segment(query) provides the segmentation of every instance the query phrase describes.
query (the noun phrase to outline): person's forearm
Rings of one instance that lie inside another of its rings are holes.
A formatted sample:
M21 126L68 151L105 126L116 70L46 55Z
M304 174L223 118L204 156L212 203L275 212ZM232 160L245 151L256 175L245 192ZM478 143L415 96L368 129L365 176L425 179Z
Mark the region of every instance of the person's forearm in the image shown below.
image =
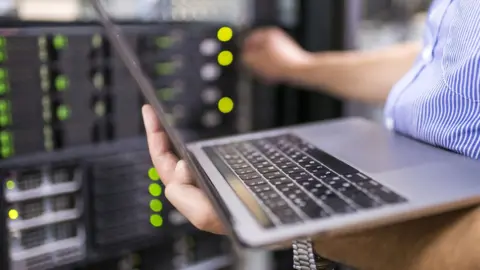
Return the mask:
M420 270L443 269L480 269L480 208L461 211L404 223L353 235L326 239L316 239L314 244L317 252L326 258L363 270Z
M397 45L384 49L370 52L362 51L317 53L312 55L312 59L300 67L291 69L287 75L287 80L292 83L298 84L313 89L321 89L334 96L341 98L373 103L383 103L392 87L411 67L420 50L420 44L414 43Z

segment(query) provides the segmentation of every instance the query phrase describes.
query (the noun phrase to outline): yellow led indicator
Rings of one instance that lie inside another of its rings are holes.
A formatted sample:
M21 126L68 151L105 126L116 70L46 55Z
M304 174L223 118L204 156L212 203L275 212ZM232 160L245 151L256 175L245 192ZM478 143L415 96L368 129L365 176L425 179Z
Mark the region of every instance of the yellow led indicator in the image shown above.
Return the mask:
M99 48L101 47L103 43L103 39L101 35L96 34L96 35L93 36L92 41L92 46L95 48Z
M61 35L56 35L53 39L53 44L54 48L58 50L63 49L67 46L68 42L68 40L65 36Z
M162 191L162 189L160 185L158 184L150 184L149 189L150 194L155 197L157 197L161 195Z
M8 215L10 219L14 220L18 219L19 215L18 211L14 209L10 209L12 210L9 210Z
M150 206L151 210L158 213L159 212L163 209L163 205L161 201L156 199L150 201Z
M15 189L16 185L14 181L12 180L8 180L6 183L6 185L7 189L11 190Z
M222 51L218 56L217 58L219 65L224 66L229 66L233 61L233 54L229 51Z
M100 117L101 117L105 116L106 112L106 106L104 102L100 101L96 103L94 109L96 115Z
M96 89L100 90L103 89L105 82L105 81L104 77L102 73L96 73L93 78L93 83Z
M151 215L150 220L151 225L155 227L161 227L163 224L163 219L160 215L154 214L155 215Z
M234 103L232 99L228 97L224 97L220 99L218 103L218 107L219 111L225 114L230 113L232 110L233 112L234 104Z
M65 105L60 105L57 109L56 114L58 119L62 121L67 120L70 115L70 109Z
M232 28L228 27L223 27L218 30L217 35L218 40L222 41L223 42L227 42L231 40L233 36L233 32Z
M154 181L158 181L160 178L158 174L156 169L154 168L150 168L148 172L148 175L150 179Z
M62 75L61 75L56 78L55 83L56 88L58 91L62 91L68 88L69 83L68 78Z

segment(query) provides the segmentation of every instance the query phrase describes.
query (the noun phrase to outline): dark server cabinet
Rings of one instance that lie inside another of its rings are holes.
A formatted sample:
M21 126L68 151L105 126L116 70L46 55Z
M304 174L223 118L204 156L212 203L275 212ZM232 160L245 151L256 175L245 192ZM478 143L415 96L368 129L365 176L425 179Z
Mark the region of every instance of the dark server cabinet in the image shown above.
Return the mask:
M272 0L268 1L256 1L258 21L255 27L270 26L277 26L282 28L288 33L306 50L314 52L341 50L345 49L344 43L345 17L345 1L339 0L299 0L294 3L298 7L290 11L296 13L293 17L298 18L294 25L283 25L278 15L280 11L280 1ZM342 102L325 94L317 93L289 85L268 86L256 81L254 83L252 112L257 118L252 120L253 129L261 129L329 119L342 117ZM268 109L263 104L269 104ZM289 12L287 9L281 12Z

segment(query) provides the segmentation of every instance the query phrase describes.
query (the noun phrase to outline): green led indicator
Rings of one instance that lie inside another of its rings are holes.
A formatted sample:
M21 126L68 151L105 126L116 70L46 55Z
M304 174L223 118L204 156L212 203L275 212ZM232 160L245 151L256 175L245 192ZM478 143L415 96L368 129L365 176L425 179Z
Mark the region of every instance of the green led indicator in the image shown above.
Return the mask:
M5 83L0 83L0 95L3 95L7 93L8 91L8 85Z
M158 213L159 212L163 209L163 205L161 201L156 199L150 201L150 206L151 210Z
M0 113L2 113L6 112L9 108L9 102L5 100L0 100Z
M163 88L158 90L159 94L159 98L163 101L172 101L174 98L175 92L174 88Z
M160 185L158 184L150 184L149 189L150 194L155 197L157 197L161 195L162 191L162 189Z
M2 80L6 79L8 75L7 76L7 72L4 68L0 68L0 80Z
M160 228L163 224L163 219L160 215L154 214L155 215L151 215L150 220L151 225L158 228L159 226Z
M0 62L4 62L6 59L6 54L2 51L0 51Z
M6 38L4 37L0 37L0 47L5 47L6 45Z
M165 49L170 48L173 44L173 39L170 37L159 37L157 38L156 38L155 42L158 48Z
M69 82L67 77L63 75L61 75L56 78L55 83L56 89L59 91L63 91L68 88Z
M174 62L169 62L165 63L160 63L156 64L156 73L159 75L170 75L174 73L175 71L175 67Z
M1 152L2 158L7 158L13 155L13 151L11 147L7 146L3 146L3 149L2 147Z
M148 172L148 175L150 179L154 181L158 181L160 178L158 174L156 169L154 168L150 168Z
M2 145L7 145L11 143L11 137L9 133L10 132L3 131L1 132L0 133L0 141Z
M16 185L14 181L12 180L8 180L6 183L6 185L7 189L11 190L15 189Z
M11 122L11 118L7 115L1 115L0 118L0 126L3 127L4 127L10 124Z
M56 35L53 39L53 45L55 49L60 50L65 48L68 44L68 40L65 36L61 35Z
M60 105L57 109L56 114L58 119L62 121L63 121L69 118L70 114L70 109L65 105Z

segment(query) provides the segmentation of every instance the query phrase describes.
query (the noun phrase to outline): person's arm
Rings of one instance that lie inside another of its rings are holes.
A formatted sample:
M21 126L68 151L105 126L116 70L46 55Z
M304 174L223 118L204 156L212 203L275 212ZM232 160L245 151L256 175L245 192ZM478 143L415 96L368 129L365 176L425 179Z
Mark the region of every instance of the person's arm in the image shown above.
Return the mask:
M325 91L330 94L341 98L373 103L384 102L393 85L401 79L411 67L421 48L420 44L407 44L395 45L385 49L367 52L359 51L310 53L304 50L284 32L276 28L257 29L246 40L243 52L244 63L259 77L268 81L298 84L314 90Z
M332 260L355 267L360 270L420 270L443 269L469 269L473 270L480 269L480 208L464 210L407 222L364 232L348 236L329 238L319 238L314 241L315 249L320 255Z
M303 65L293 68L288 72L286 72L287 80L296 83L309 87L318 89L322 89L335 96L342 98L374 103L383 103L386 99L393 85L403 77L412 66L421 48L420 44L416 43L409 43L407 44L401 44L375 51L364 51L319 53L311 55L311 59Z

